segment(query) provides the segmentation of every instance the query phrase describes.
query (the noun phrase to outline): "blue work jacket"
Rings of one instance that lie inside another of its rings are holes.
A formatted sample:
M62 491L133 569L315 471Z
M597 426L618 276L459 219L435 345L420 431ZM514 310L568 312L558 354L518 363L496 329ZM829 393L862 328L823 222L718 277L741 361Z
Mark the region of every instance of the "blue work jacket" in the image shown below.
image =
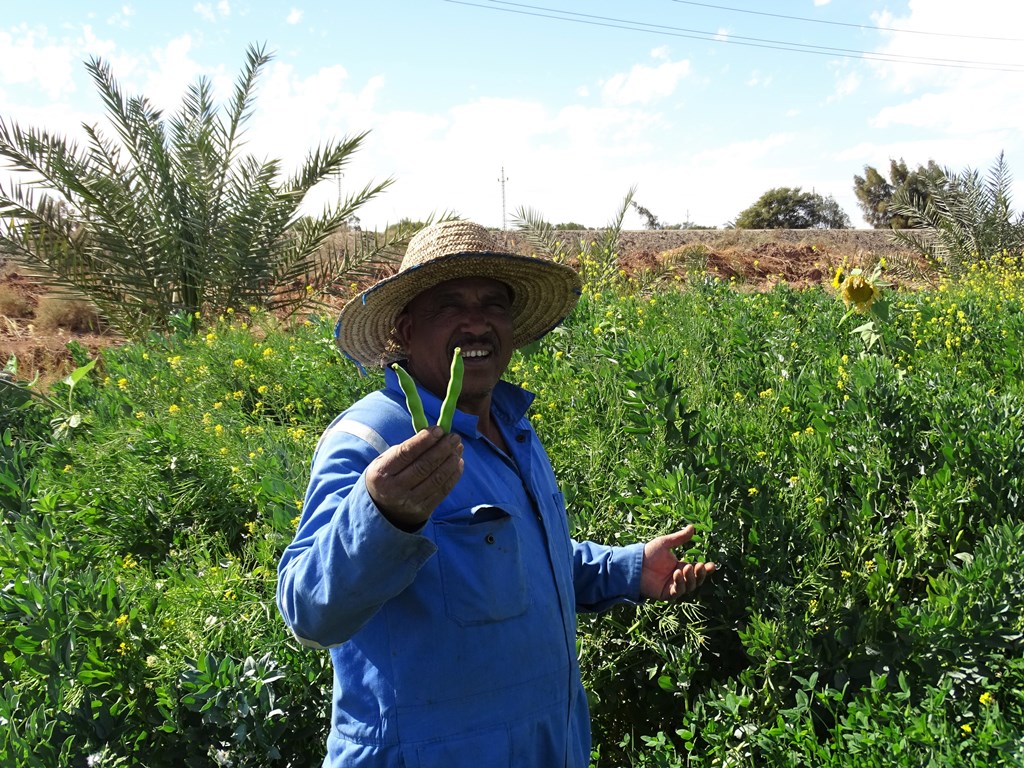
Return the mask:
M611 547L571 540L564 503L548 459L526 416L533 394L502 381L492 395L492 414L512 454L507 456L477 430L477 417L457 411L452 428L464 440L464 475L421 530L411 534L395 527L380 514L365 487L363 471L380 453L414 435L396 375L387 368L385 388L362 399L335 420L321 438L312 460L312 473L295 539L286 549L279 566L278 605L285 620L300 643L330 650L335 674L331 728L324 765L329 768L398 767L491 768L518 766L585 768L589 763L591 724L576 655L576 611L600 611L620 601L638 601L643 545ZM428 420L436 423L440 399L420 388Z

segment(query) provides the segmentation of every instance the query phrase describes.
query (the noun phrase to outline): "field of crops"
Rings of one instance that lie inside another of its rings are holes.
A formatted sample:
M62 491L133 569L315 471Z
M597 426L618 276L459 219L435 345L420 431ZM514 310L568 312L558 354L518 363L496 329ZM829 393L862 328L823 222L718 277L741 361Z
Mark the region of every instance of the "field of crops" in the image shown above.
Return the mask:
M590 290L565 325L514 358L507 377L539 394L531 416L560 476L576 538L626 543L695 523L694 557L715 561L720 569L693 600L676 605L648 604L580 618L579 658L593 707L596 766L987 766L1024 764L1024 264L1003 255L931 290L884 294L873 315L851 315L829 287L749 292L695 271L687 280L640 294L610 280ZM44 396L23 386L0 386L0 647L0 764L7 766L304 766L320 764L327 726L331 678L327 654L300 649L287 633L274 605L276 564L300 514L309 458L321 428L358 396L381 385L379 372L363 377L333 348L333 318L312 317L291 329L241 306L206 323L183 317L175 334L108 350L93 368L80 350L78 372Z

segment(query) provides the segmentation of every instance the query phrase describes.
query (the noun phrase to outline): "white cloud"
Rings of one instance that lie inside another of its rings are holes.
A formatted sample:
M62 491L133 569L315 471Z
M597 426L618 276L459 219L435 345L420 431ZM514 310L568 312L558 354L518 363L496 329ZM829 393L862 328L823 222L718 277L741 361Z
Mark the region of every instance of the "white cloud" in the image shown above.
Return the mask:
M302 20L303 16L303 11L299 9L292 8L286 18L286 23L291 25L298 24Z
M193 7L193 11L206 21L211 22L216 21L216 17L210 4L206 3L196 3Z
M9 31L0 30L0 62L18 62L18 66L4 66L4 85L23 85L40 90L50 101L63 98L75 90L73 74L79 65L80 51L68 43L52 41L46 35L45 30L29 28L26 24Z
M686 60L675 62L667 60L663 64L653 67L638 64L633 66L629 73L618 73L602 83L602 99L605 104L612 106L623 106L633 104L648 104L671 95L680 80L690 73L690 62Z
M826 104L831 104L842 100L858 91L862 84L862 77L857 71L849 71L837 80L833 93L828 96L825 101Z
M226 0L220 0L214 7L211 3L201 2L194 4L193 10L204 20L211 23L217 21L218 15L223 18L229 17L231 11L229 2Z
M125 28L129 27L131 23L131 19L135 14L134 9L128 5L124 5L106 20L109 25Z
M754 70L746 82L746 85L750 87L767 87L771 85L773 81L773 77L770 75L766 75L756 70Z

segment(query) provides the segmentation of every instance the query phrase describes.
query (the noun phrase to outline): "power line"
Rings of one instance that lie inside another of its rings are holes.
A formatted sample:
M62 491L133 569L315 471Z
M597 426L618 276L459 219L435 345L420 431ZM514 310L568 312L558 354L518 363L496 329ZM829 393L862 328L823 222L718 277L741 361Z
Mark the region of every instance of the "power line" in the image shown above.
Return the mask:
M734 35L723 35L719 33L573 12L500 0L490 0L490 5L466 0L445 0L446 2L490 10L602 27L621 29L682 38L768 49L894 63L899 63L950 68L989 71L1024 72L1024 64L1009 64L870 52L852 49L813 45Z
M1024 42L1024 38L970 35L964 34L935 32L866 25L766 12L700 2L692 0L671 0L676 3L727 11L813 23L853 28L868 31L877 31L928 36L1004 42Z

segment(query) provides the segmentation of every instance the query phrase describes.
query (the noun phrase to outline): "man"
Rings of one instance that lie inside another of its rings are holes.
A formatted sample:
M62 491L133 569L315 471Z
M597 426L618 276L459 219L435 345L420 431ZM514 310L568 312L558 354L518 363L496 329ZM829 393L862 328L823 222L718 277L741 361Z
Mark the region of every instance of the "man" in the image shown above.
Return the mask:
M618 602L680 597L698 587L715 566L681 563L671 551L691 539L693 527L631 547L611 547L571 541L563 500L546 455L525 414L534 396L500 379L514 350L544 335L570 312L580 292L580 280L572 269L546 260L506 253L487 230L469 222L447 221L427 227L412 239L398 274L376 284L343 307L337 341L345 353L365 366L401 361L417 382L429 423L436 423L454 349L460 346L466 373L450 435L435 426L415 434L395 372L385 367L385 388L358 401L326 430L316 449L300 525L279 566L278 603L286 622L303 645L330 648L335 673L332 722L325 767L410 766L491 768L497 766L588 766L590 751L589 714L576 659L576 610L602 610Z

